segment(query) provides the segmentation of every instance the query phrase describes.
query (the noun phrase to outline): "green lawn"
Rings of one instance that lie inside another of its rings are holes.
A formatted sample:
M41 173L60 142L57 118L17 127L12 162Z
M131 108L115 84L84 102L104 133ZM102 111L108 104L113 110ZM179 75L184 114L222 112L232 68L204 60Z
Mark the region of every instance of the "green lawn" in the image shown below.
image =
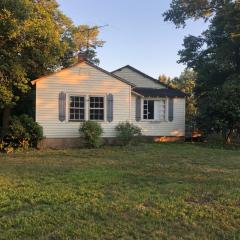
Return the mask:
M110 147L94 150L81 149L77 150L42 151L0 156L0 239L118 239L240 239L240 151L214 149L192 144L147 144L130 148Z

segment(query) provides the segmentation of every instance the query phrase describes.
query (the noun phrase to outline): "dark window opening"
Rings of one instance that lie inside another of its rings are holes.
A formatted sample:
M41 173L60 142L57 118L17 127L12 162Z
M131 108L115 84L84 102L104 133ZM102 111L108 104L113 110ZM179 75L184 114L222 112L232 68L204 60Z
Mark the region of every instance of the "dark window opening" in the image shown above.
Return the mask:
M143 119L148 120L153 120L154 118L154 100L144 100L143 116Z

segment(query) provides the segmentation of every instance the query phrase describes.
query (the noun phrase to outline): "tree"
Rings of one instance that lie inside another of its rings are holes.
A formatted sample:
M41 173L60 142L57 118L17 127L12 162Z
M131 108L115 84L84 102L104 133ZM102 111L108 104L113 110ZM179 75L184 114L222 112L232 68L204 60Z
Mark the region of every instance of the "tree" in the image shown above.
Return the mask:
M99 64L99 59L95 56L97 55L96 50L96 48L101 47L103 47L104 43L104 41L103 41L98 38L99 36L99 27L97 26L91 27L87 25L80 25L76 27L75 27L73 31L73 37L75 46L77 51L81 53L85 53L87 57L88 60L96 64Z
M161 74L159 77L159 81L165 84L169 85L171 81L171 78L170 77L165 75L166 74Z
M64 55L68 45L65 40L68 30L71 26L71 21L57 9L57 3L53 0L45 0L33 1L27 0L23 1L17 0L2 0L0 3L0 106L3 110L2 129L2 136L6 133L11 109L17 102L20 96L29 91L30 87L29 80L51 71L61 64L61 59Z
M193 18L197 19L201 17L207 19L211 13L210 25L208 29L199 36L189 36L184 39L184 49L179 52L180 58L179 62L187 64L187 66L194 69L197 74L195 93L196 94L200 125L207 131L219 131L225 134L226 141L229 142L234 131L239 131L240 126L239 103L240 96L239 94L240 72L240 3L237 1L201 1L184 1L176 0L172 2L171 9L165 13L165 19L173 21L177 26L184 25L187 18Z
M233 0L172 0L170 7L170 9L163 14L164 18L165 21L169 21L173 22L176 26L177 27L185 26L187 20L193 18L191 19L197 20L201 18L202 18L206 21L207 20L211 17L219 10L223 9L225 5L227 5L232 2L236 2Z
M211 92L203 98L200 98L199 101L201 102L200 107L201 114L199 119L203 128L211 128L207 131L212 130L223 133L224 136L227 143L231 143L234 131L240 136L240 81L239 76L232 76L232 78L228 79L222 86L218 87L214 87Z
M86 41L86 34L81 31L89 27L86 25L75 27L70 19L63 14L58 8L58 5L55 0L38 0L34 1L30 0L2 0L0 3L0 116L2 113L2 127L0 137L6 134L8 126L11 111L22 98L24 109L26 109L26 103L33 102L28 100L27 93L31 98L35 95L31 91L31 86L30 81L42 75L45 75L58 69L73 64L76 60L76 55L79 51L83 51L87 48L89 51L89 59L95 62L100 62L96 57L96 47L104 45L102 41L98 40L99 29L92 29L89 33L88 41ZM17 107L17 113L26 113L26 111L21 111L21 107Z

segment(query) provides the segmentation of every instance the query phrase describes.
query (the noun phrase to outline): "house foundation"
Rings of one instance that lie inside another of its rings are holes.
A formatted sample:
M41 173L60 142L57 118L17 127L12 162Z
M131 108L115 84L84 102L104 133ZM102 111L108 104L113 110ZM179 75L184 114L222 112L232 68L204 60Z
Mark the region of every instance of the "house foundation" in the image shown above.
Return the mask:
M58 149L77 148L82 148L85 146L85 142L83 138L45 138L38 143L38 149ZM184 142L185 138L184 136L157 136L159 137L153 136L143 136L142 138L141 136L141 141L146 142ZM103 138L103 144L108 145L118 145L119 143L118 139L113 137L111 138Z

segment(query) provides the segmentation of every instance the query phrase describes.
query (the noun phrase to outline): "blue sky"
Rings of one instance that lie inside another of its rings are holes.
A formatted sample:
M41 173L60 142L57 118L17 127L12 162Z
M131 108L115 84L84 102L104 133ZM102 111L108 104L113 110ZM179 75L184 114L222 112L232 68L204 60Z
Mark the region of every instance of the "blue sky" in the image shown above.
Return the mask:
M178 29L171 23L163 21L162 13L169 8L170 0L150 0L146 1L132 0L67 0L56 0L60 5L60 9L77 24L102 25L109 24L109 26L101 30L100 38L106 42L103 48L98 49L98 56L101 62L99 66L105 69L111 71L128 64L156 78L161 74L165 74L172 77L179 75L184 68L184 66L177 63L178 58L177 53L182 47L183 40L184 36L191 34L198 35L206 28L206 24L200 21L194 22L189 21L185 29Z

